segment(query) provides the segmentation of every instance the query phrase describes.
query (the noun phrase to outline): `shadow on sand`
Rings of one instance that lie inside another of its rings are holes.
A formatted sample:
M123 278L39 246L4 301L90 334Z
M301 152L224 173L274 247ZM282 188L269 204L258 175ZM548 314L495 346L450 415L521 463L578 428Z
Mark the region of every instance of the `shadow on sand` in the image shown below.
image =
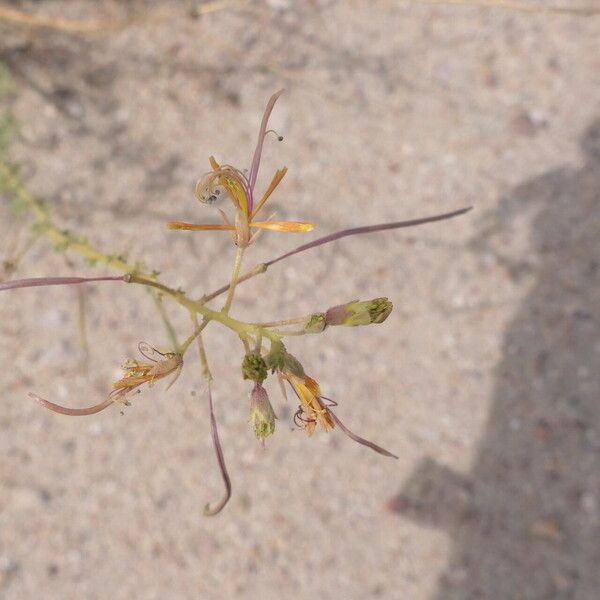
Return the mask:
M505 331L502 359L496 368L491 411L471 474L465 477L427 458L419 465L395 500L396 511L426 525L444 529L452 539L450 562L438 585L437 600L541 600L550 599L599 600L600 596L600 118L587 129L581 141L585 159L581 168L559 168L518 186L500 206L486 240L505 229L521 210L534 210L530 234L531 250L524 263L534 276L534 285Z

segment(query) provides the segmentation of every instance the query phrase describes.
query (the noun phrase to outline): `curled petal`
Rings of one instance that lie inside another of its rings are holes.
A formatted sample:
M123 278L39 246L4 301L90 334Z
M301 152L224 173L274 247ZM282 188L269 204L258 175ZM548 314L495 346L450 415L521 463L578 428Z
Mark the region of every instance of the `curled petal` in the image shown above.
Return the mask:
M29 391L29 396L34 399L40 404L46 408L54 412L70 416L87 416L100 412L109 406L115 401L111 396L99 404L86 408L79 409L64 407L44 399L37 395Z
M196 224L180 222L168 222L167 225L168 229L183 230L202 231L225 230L235 230L235 227L233 225L225 224Z
M285 232L307 232L314 229L314 224L305 222L287 221L263 221L259 222L251 222L249 226L256 228L266 229L274 231Z
M208 389L208 398L211 427L211 434L214 448L221 474L225 487L225 493L222 499L212 508L209 503L205 505L204 512L205 516L213 516L219 513L225 506L231 497L232 491L231 481L227 470L223 453L218 433L212 398L210 383Z
M399 457L395 455L374 443L367 440L355 434L345 426L335 414L333 411L329 410L329 413L338 427L349 437L353 440L362 445L366 446L370 448L379 454L389 457L397 459Z

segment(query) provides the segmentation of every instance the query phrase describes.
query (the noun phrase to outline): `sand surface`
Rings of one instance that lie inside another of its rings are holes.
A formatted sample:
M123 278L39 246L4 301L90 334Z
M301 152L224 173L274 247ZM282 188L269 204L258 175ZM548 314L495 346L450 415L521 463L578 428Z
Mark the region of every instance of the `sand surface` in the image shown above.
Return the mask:
M292 258L239 288L232 315L250 321L290 318L357 298L390 297L396 309L382 326L331 329L323 334L293 338L288 344L352 429L399 454L397 461L376 455L335 431L308 437L291 423L296 402L282 399L275 381L267 383L279 419L275 436L261 449L248 426L248 384L238 375L243 349L237 337L211 323L206 333L220 433L235 492L229 506L215 519L202 516L204 503L217 500L222 488L211 444L206 394L192 350L180 380L165 394L163 381L136 398L122 417L117 407L80 420L45 412L26 395L30 391L75 407L101 400L141 339L164 348L169 341L145 290L110 282L87 287L88 362L78 340L78 294L74 287L20 290L0 295L0 599L186 599L595 600L600 589L600 19L388 1L270 1L231 5L193 20L184 2L145 4L148 20L117 31L86 35L17 28L0 23L0 60L11 72L17 93L2 103L21 123L21 135L10 150L32 191L48 200L57 222L111 253L126 255L162 272L164 281L197 297L225 283L235 251L227 234L167 231L166 220L216 220L215 213L192 199L195 180L208 169L208 155L245 169L250 160L264 103L274 91L285 88L270 123L286 140L266 144L258 186L264 189L275 169L287 164L290 171L270 202L278 218L313 221L318 229L306 235L266 233L247 254L248 267L339 228L426 216L471 205L476 209L459 219L398 232L347 240ZM39 240L21 262L14 277L113 274ZM39 13L87 19L102 14L94 3L72 0L9 3ZM2 199L0 226L1 260L10 259L18 226ZM191 331L188 315L174 304L166 303L181 339ZM108 1L105 14L123 14Z

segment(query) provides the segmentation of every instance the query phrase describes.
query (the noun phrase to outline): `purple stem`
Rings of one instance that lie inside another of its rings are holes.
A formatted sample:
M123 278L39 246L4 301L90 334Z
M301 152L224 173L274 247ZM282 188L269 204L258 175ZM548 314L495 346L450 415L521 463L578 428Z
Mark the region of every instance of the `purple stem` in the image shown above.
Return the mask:
M91 282L102 281L125 281L126 276L106 276L104 277L92 277L88 278L76 277L50 277L32 278L9 281L0 283L0 291L20 288L44 286L67 285L73 285Z
M253 192L255 185L259 168L264 140L269 118L275 104L275 103L284 90L282 89L271 96L265 109L262 120L257 143L250 168L248 179L251 192ZM253 210L251 206L249 210Z
M372 442L369 441L355 434L345 426L333 411L329 410L329 414L330 414L337 425L345 434L353 440L362 445L366 446L370 448L376 452L384 456L393 458L398 459L399 457Z
M99 413L100 412L109 406L114 402L113 398L109 396L106 400L96 405L90 407L77 409L78 408L71 408L56 404L45 399L29 391L29 396L37 401L41 405L54 412L70 416L86 416Z
M339 231L317 239L313 241L300 246L293 250L265 263L268 267L284 259L315 247L335 241L348 236L377 232L394 229L409 227L443 220L459 216L469 211L474 207L468 207L459 210L434 216L404 221L367 226L358 227Z
M211 509L210 504L206 504L204 511L205 516L213 516L219 513L227 503L231 497L232 491L231 481L227 470L223 453L219 438L213 404L210 383L208 384L208 396L212 439L220 470L225 486L225 493L223 497L215 507Z

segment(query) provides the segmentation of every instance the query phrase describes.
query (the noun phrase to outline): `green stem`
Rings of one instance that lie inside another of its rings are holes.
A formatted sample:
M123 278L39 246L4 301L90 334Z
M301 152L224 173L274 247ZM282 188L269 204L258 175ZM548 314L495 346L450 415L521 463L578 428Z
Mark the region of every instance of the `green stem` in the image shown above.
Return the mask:
M222 310L223 314L228 314L230 310L239 276L244 255L245 247L239 246L237 250L232 273L230 282L229 287L228 295L224 306Z
M301 323L307 323L311 318L313 314L309 314L304 316L285 320L272 321L268 322L255 323L256 326L261 327L274 327L290 325Z
M203 319L202 323L198 324L197 319L195 313L191 313L193 321L196 327L194 332L187 338L183 344L179 349L179 353L183 356L188 349L192 343L201 333L206 326L211 321L208 319Z
M0 177L7 188L24 206L30 210L37 220L37 224L56 245L73 251L92 262L102 262L124 273L136 272L136 267L116 256L106 254L99 251L86 242L77 238L67 231L62 231L55 226L51 219L47 208L43 202L33 196L25 187L19 176L4 162L0 160Z
M243 337L247 334L256 334L260 331L264 336L272 339L276 339L280 336L253 324L247 323L233 318L221 311L216 311L207 307L200 301L195 301L190 299L181 291L175 290L157 281L151 280L137 274L132 273L127 275L124 280L128 283L135 283L151 287L159 290L171 297L191 313L196 314L200 314L206 319L216 321L234 331L239 335Z
M251 270L243 275L238 277L236 285L243 282L248 280L255 276L266 272L267 268L268 268L266 264L262 263L257 265ZM209 294L203 296L199 301L203 303L206 303L221 295L226 292L230 289L230 284L227 284Z
M280 338L282 337L295 336L299 336L304 335L307 333L303 328L302 330L286 331L275 330L271 330L270 333L275 335Z
M153 290L149 289L151 295L166 331L172 345L175 350L180 352L180 346L178 342L177 335L173 326L166 312L160 293Z
M210 384L213 378L212 374L209 367L207 358L206 351L201 333L203 328L208 321L205 320L201 326L198 322L197 315L192 312L192 320L197 330L196 334L200 360L201 366L202 377Z

